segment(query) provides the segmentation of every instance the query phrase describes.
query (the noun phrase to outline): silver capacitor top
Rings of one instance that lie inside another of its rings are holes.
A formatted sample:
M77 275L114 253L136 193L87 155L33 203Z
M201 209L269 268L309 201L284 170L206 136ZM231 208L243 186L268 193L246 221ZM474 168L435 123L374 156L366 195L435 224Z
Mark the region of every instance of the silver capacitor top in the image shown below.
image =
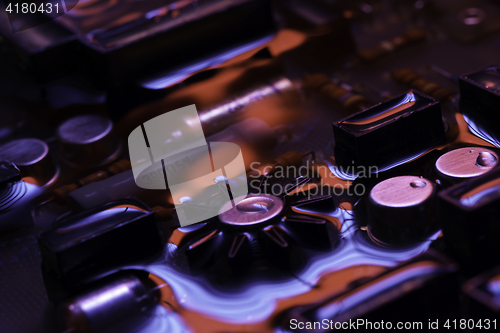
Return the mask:
M49 152L49 147L44 141L34 138L25 138L11 141L0 146L0 160L7 160L15 164L19 169L24 180L28 182L41 186L47 186L53 183L57 178L59 174L59 170L53 162Z
M489 171L498 164L498 155L493 150L481 147L465 147L461 148L455 149L444 154L435 162L436 169L440 174L452 179L453 180L463 180L479 176Z
M370 192L370 198L373 202L375 204L388 207L408 207L417 205L428 199L433 194L433 186L428 180L414 176L401 176L388 179L376 185Z
M118 139L113 132L113 124L111 120L102 116L89 114L74 117L67 120L60 125L57 131L57 137L60 144L60 151L62 159L74 166L89 167L101 166L110 162L117 158L121 151L121 145Z
M409 244L425 240L429 236L437 229L437 221L435 217L437 208L435 199L436 189L435 185L427 179L415 176L400 176L387 179L376 185L370 192L368 206L368 230L370 237L378 243L383 244L398 245Z
M226 225L239 226L250 226L268 221L280 214L284 205L283 200L273 195L265 194L250 194L245 196L236 198L235 201L239 203L235 205L233 201L229 201L221 207L219 215L219 220Z

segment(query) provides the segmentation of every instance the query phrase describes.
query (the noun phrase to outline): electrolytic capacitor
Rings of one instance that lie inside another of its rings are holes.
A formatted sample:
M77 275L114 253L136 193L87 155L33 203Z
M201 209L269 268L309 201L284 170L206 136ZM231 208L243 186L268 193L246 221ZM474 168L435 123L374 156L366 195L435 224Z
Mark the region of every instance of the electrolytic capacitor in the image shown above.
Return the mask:
M447 152L438 158L435 164L436 171L438 172L439 178L448 183L452 184L479 176L489 171L498 164L498 154L491 149L480 147L463 147Z
M387 179L374 186L369 195L368 210L368 233L372 239L381 244L400 245L407 244L411 244L419 241L423 241L435 231L437 231L436 202L436 192L435 185L429 180L415 176L400 176Z
M58 310L58 318L60 323L66 329L76 333L91 332L113 332L126 330L133 331L135 326L139 326L142 322L146 321L153 311L159 298L154 289L154 283L147 279L141 279L137 275L130 273L120 273L115 277L105 279L107 283L101 283L101 286L97 287L59 305Z
M455 94L453 90L443 87L425 78L418 74L413 70L409 68L403 68L391 72L392 77L396 82L401 83L406 85L410 88L419 90L441 101L446 101L451 99Z
M7 160L13 162L19 169L24 180L30 183L41 186L47 186L53 183L58 178L59 170L54 163L49 153L49 147L44 141L34 138L25 138L8 142L0 147L0 160Z
M57 131L57 137L60 144L60 150L61 158L69 164L76 167L94 167L106 164L117 158L121 151L121 144L113 131L113 124L110 119L97 115L89 114L74 117L67 120L60 125Z

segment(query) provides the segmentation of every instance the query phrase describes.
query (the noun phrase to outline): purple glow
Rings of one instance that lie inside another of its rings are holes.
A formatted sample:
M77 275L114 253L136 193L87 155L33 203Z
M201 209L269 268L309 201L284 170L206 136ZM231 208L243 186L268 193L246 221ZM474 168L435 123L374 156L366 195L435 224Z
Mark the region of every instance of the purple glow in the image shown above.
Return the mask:
M500 141L499 141L485 131L479 126L477 125L469 118L464 114L463 113L463 117L468 126L468 127L472 134L481 139L499 148L500 148Z
M437 238L439 231L428 240L415 246L404 249L390 249L382 248L370 242L354 224L349 212L337 209L326 214L337 218L342 222L341 239L339 246L332 252L319 257L313 261L299 274L298 278L292 278L278 282L262 281L255 281L246 286L244 290L239 291L231 290L219 290L209 285L201 278L191 276L182 273L175 269L167 262L161 260L145 267L140 267L158 276L167 282L173 290L178 301L184 307L227 322L245 324L258 322L266 319L273 314L276 308L278 299L292 297L310 291L323 275L327 273L341 270L348 267L359 265L377 265L385 267L393 267L426 251L433 240ZM301 209L296 209L305 213L312 213L312 211ZM170 250L175 250L175 245L169 244Z
M163 73L160 77L151 78L140 83L143 88L155 90L166 88L185 79L195 72L218 65L240 54L250 51L267 43L273 39L275 35L270 35L253 42L239 46L214 57L209 57L206 59L196 63L191 64L179 69L167 73Z
M331 172L337 177L343 180L348 180L353 181L358 177L345 171L349 171L338 167L327 160L323 162L326 163ZM385 171L414 160L420 157L429 151L431 149L426 149L422 151L417 153L416 154L398 161L394 163L384 166L378 168L378 172L377 173ZM365 168L368 169L370 168Z

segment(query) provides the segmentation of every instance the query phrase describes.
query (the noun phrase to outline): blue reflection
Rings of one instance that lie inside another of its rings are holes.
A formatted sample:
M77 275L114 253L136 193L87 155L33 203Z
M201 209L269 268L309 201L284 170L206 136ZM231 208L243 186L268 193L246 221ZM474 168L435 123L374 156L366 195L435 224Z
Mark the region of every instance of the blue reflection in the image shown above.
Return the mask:
M433 240L437 238L440 232L438 232L425 242L403 249L382 248L371 242L364 231L359 230L351 216L351 212L340 209L336 209L325 214L337 218L342 223L341 232L341 239L338 246L333 252L325 254L309 262L307 267L295 278L286 279L279 281L266 281L258 280L248 283L243 290L216 288L206 282L203 278L191 276L178 271L165 258L145 267L140 267L162 278L172 289L178 302L184 307L210 316L215 319L231 323L248 324L265 320L275 312L277 305L277 300L291 297L305 293L312 289L324 274L359 265L377 265L385 267L393 267L426 251ZM167 252L175 250L175 245L169 243ZM308 213L314 213L309 210L296 208L299 212Z
M485 189L474 195L460 199L460 203L468 207L481 206L491 202L495 200L500 197L500 185L498 185L493 187Z
M7 188L0 191L0 231L14 230L26 227L30 227L34 225L34 221L31 212L32 211L31 204L39 195L43 193L43 188L39 186L22 181L18 181Z
M418 100L413 92L409 92L403 96L400 100L391 101L386 103L382 103L379 105L370 109L366 110L341 122L344 124L349 124L356 125L356 123L364 120L368 120L382 115L387 112ZM409 108L412 105L408 105Z
M317 318L333 318L337 315L350 309L391 288L396 285L399 285L414 278L420 277L424 275L436 273L436 268L433 264L426 267L416 267L410 268L372 284L365 288L360 292L354 293L340 300L327 305L319 309L316 315Z
M339 178L343 180L348 180L353 181L357 179L357 175L350 173L349 170L356 170L356 166L346 168L346 170L343 168L335 165L326 159L325 162L332 173L334 175ZM411 156L400 160L391 164L386 165L377 167L377 172L374 174L378 173L383 172L396 167L403 164L410 162L422 156L432 149L426 149L422 151L415 154ZM363 170L369 171L373 168L366 168Z
M468 126L468 127L472 134L497 147L500 148L500 141L495 138L480 126L476 124L468 117L464 114L463 113L463 117Z
M133 332L138 333L154 333L158 332L179 333L187 333L193 331L187 327L180 315L172 311L168 310L163 306L157 305L149 320L147 320L139 327L134 327Z
M140 83L143 88L155 90L166 88L185 79L195 72L218 65L236 56L257 48L271 41L274 37L274 35L270 35L247 44L241 45L216 56L212 56L200 61L170 72L164 73L159 77L149 79Z

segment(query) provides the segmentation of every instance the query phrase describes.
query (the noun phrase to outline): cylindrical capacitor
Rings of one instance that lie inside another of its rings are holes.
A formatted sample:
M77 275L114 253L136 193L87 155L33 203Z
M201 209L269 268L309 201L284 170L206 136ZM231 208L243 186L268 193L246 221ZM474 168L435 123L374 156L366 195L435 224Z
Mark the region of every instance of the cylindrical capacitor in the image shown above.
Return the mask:
M60 151L62 159L72 166L83 167L92 167L104 165L112 161L118 156L121 151L121 144L113 132L113 124L111 120L102 116L89 114L74 117L67 120L60 125L57 131L57 137L60 144Z
M479 176L489 171L498 164L498 155L493 150L481 147L465 147L461 148L455 149L444 154L438 158L435 165L438 176L446 185L450 185L475 177Z
M13 162L19 169L24 180L30 183L41 186L47 186L53 183L57 178L59 174L59 169L55 166L49 153L49 147L44 141L34 138L25 138L8 142L0 147L0 159Z
M59 306L58 311L59 320L63 327L74 332L98 332L123 331L123 329L130 329L144 321L154 308L157 302L157 297L152 290L153 282L148 280L143 281L138 277L133 274L128 274L116 278L104 285L64 303Z
M435 231L437 223L436 215L435 185L429 180L415 176L400 176L387 179L374 186L369 195L368 210L368 232L371 238L376 242L380 244L397 245L403 245L423 241Z

